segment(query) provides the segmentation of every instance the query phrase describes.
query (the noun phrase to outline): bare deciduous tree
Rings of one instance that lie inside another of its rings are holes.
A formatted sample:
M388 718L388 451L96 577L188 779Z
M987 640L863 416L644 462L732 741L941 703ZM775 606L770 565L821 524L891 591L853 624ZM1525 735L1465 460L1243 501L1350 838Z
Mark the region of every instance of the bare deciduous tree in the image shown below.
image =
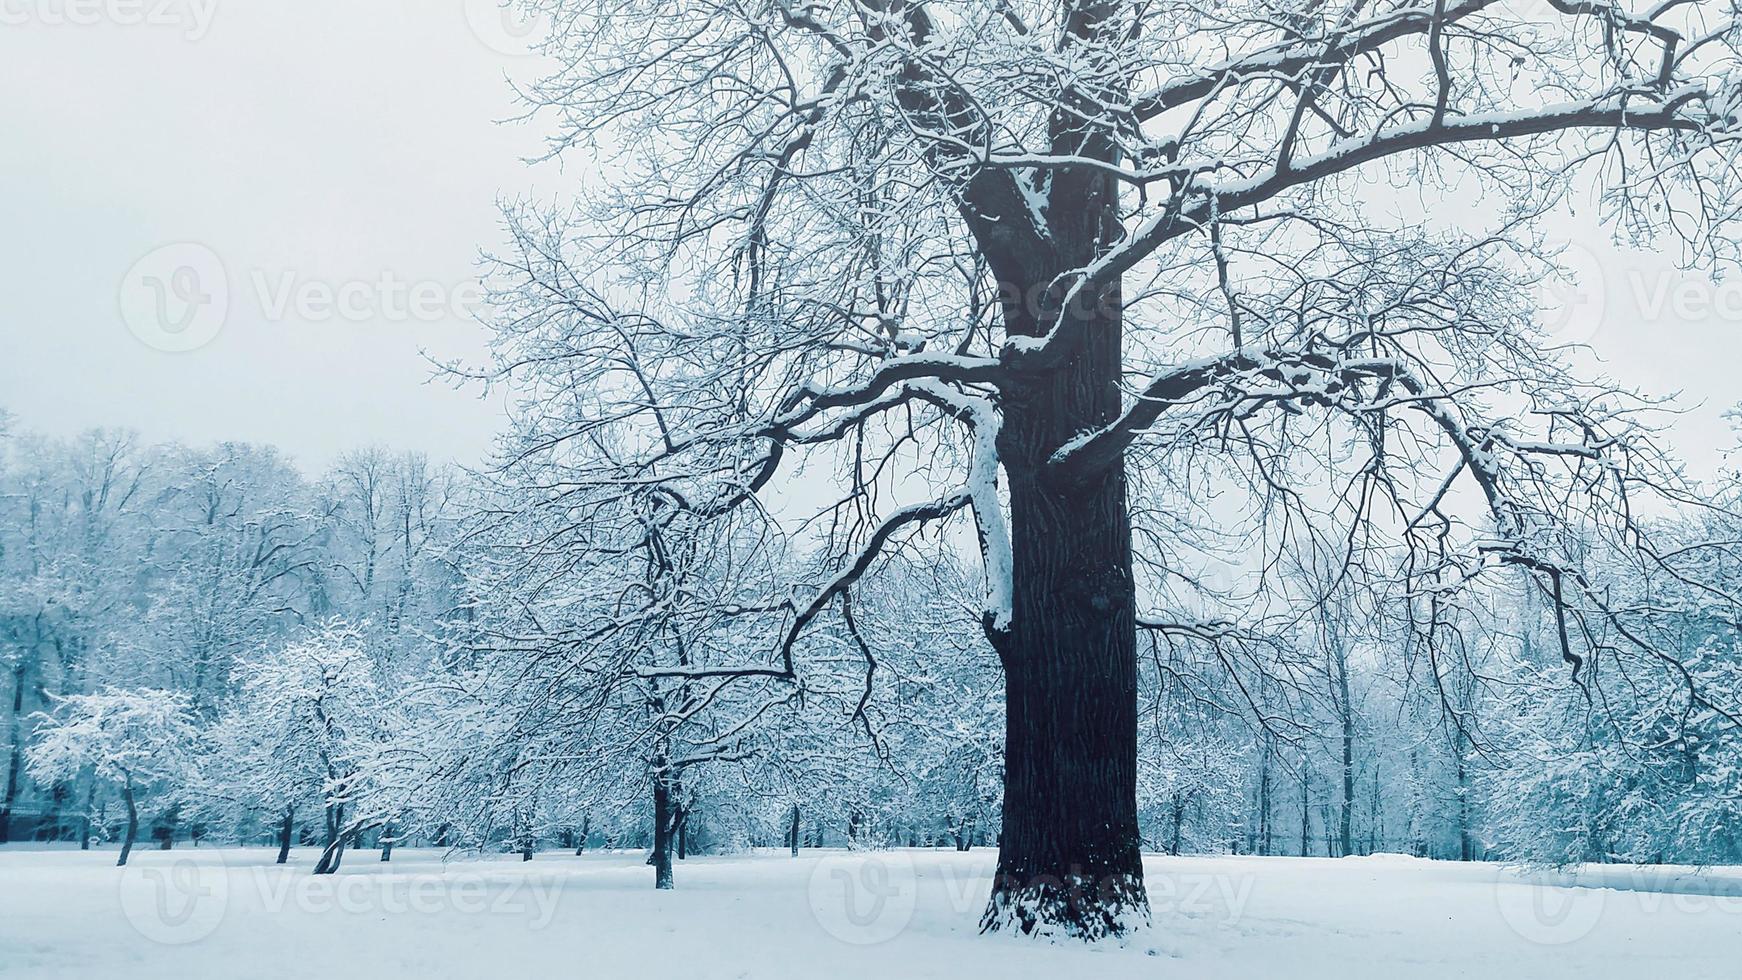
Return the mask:
M1545 264L1531 222L1588 178L1601 182L1611 214L1634 230L1674 228L1710 255L1737 199L1730 164L1738 132L1734 12L1723 2L1664 3L1644 14L1606 0L1555 0L1540 14L1490 0L1347 0L1211 4L1165 0L749 0L743 3L525 0L550 16L552 73L523 91L531 111L552 124L551 153L604 164L587 208L509 207L510 247L497 257L498 358L491 373L530 396L513 453L588 456L588 464L542 492L671 500L702 521L770 507L828 541L835 572L789 605L768 604L782 638L706 678L760 683L797 677L794 647L827 617L849 615L856 581L930 525L969 515L985 566L984 632L1001 657L1008 690L1003 835L986 928L1104 938L1146 918L1135 798L1139 621L1205 639L1225 636L1186 600L1202 554L1261 540L1280 522L1327 521L1352 530L1340 557L1357 566L1404 556L1395 574L1411 596L1446 591L1503 564L1528 571L1564 610L1588 597L1573 538L1631 535L1629 499L1669 478L1631 439L1630 404L1613 391L1576 384L1540 345L1527 299ZM1386 222L1399 188L1432 185L1471 201L1464 221ZM789 513L817 495L814 474L833 464L841 479L814 515ZM1577 630L1561 631L1566 662L1579 665ZM1218 509L1211 486L1250 491Z

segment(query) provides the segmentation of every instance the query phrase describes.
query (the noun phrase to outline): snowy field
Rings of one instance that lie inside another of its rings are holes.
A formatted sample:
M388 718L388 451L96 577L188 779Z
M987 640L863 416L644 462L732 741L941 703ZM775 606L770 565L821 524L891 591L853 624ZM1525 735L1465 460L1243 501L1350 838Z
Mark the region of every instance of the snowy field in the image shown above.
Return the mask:
M539 854L535 860L457 858L438 851L405 851L383 866L372 852L353 852L336 878L308 876L313 852L299 851L286 869L272 866L273 851L204 848L136 852L131 866L116 870L113 851L0 849L0 974L9 977L476 977L527 974L571 977L742 978L878 977L1253 977L1270 970L1291 977L1627 977L1734 978L1742 974L1742 870L1692 876L1680 871L1605 868L1581 877L1581 887L1532 883L1494 865L1463 865L1387 857L1335 861L1280 858L1152 858L1146 863L1157 926L1117 948L1092 949L976 935L975 919L989 887L994 852L897 851L871 855L837 852L688 859L678 867L679 891L656 893L639 854Z

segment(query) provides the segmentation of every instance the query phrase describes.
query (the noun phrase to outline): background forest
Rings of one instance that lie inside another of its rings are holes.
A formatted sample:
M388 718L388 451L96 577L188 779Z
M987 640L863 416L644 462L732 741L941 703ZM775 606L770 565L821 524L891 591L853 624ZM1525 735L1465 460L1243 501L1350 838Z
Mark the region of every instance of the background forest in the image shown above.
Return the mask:
M832 573L827 536L771 534L668 556L664 592L642 561L565 566L542 510L520 507L510 466L472 474L391 449L361 449L310 475L269 447L153 445L116 430L57 440L9 428L0 453L0 749L5 759L0 841L107 841L126 837L131 805L141 847L207 842L321 846L328 871L347 849L405 843L507 850L653 847L656 807L669 814L673 857L767 846L985 846L1000 834L1002 675L976 621L980 584L943 549L891 549L838 622L819 622L804 640L801 684L711 684L704 671L646 671L649 642L770 644L730 621L744 583L783 580L807 595ZM1146 623L1141 639L1140 812L1147 851L1330 855L1400 852L1449 859L1738 863L1740 769L1734 724L1690 691L1735 694L1742 662L1732 597L1742 575L1730 546L1742 531L1723 511L1699 506L1649 523L1665 562L1657 575L1616 574L1613 625L1672 641L1679 661L1620 671L1603 654L1618 637L1595 634L1578 670L1564 660L1544 599L1522 586L1474 589L1424 631L1383 590L1306 568L1242 569L1210 559L1197 573L1231 615L1183 627ZM1311 613L1267 618L1270 593L1319 597L1276 605Z

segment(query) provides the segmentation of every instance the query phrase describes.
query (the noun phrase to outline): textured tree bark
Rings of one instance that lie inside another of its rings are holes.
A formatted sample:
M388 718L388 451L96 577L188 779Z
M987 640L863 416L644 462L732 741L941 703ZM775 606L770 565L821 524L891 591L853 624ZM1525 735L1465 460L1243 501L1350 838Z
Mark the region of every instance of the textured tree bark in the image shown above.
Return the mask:
M1140 860L1136 806L1136 680L1135 617L1123 472L1115 470L1078 494L1011 474L1015 611L1012 630L1000 645L1006 671L1007 715L1003 835L993 896L983 922L984 928L1053 931L1088 939L1120 934L1148 914ZM1056 420L1066 425L1082 406L1070 404L1089 392L1060 390Z
M1116 420L1121 410L1123 296L1119 281L1090 286L1072 271L1087 268L1122 236L1117 183L1101 169L1066 167L1051 172L1043 188L1045 233L1035 240L1008 231L1017 219L985 220L1008 211L1009 189L984 181L968 188L963 210L999 282L1007 334L1037 338L1059 328L1048 355L1035 365L1016 365L1003 393L999 452L1009 489L1013 602L1008 630L988 624L1006 676L1005 793L998 870L982 929L1063 935L1090 940L1119 935L1148 920L1136 809L1137 688L1135 596L1125 460L1072 462L1053 459L1070 440ZM1097 123L1107 90L1066 90L1050 124L1052 148L1057 154L1111 162L1121 157L1115 138ZM1124 27L1121 0L1088 0L1068 6L1064 33L1084 53L1100 49ZM1115 85L1116 67L1093 85Z
M800 849L800 807L796 802L792 808L788 838L791 857L798 857Z
M1093 472L1072 472L1048 460L1060 446L1087 429L1110 422L1119 412L1121 324L1117 286L1098 296L1079 298L1064 315L1077 319L1083 342L1064 364L1035 378L1006 403L1001 448L1010 489L1013 615L1009 630L996 639L1007 682L1004 816L997 878L982 928L1053 932L1090 940L1118 934L1147 919L1136 812L1137 686L1135 604L1126 480L1122 460ZM1107 215L1110 185L1092 180L1081 200L1063 199L1055 186L1052 207L1080 215ZM1053 233L1082 263L1098 248L1098 222L1057 229Z

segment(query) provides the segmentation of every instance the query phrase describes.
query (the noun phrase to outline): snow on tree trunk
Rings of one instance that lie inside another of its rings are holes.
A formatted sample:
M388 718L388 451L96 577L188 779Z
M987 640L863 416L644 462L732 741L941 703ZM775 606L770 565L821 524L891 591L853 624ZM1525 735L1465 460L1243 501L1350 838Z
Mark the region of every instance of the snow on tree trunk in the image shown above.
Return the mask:
M1122 934L1149 918L1140 857L1136 797L1137 721L1136 603L1125 461L1060 463L1050 457L1079 434L1112 423L1121 411L1122 293L1118 280L1061 304L1048 267L1008 295L1045 297L1063 327L1082 339L1059 363L1007 391L998 449L1009 483L1011 623L994 641L1005 669L1007 693L1003 832L993 893L981 926L1095 939ZM1085 167L1054 174L1048 206L1058 262L1067 269L1089 264L1120 236L1117 185ZM1119 155L1102 133L1078 131L1062 111L1053 120L1053 140L1086 157L1113 160ZM1006 304L1011 333L1040 334L1055 318L1023 304ZM1099 31L1100 3L1075 10L1070 31L1082 36ZM1005 255L994 267L1032 270L1031 260Z
M1013 619L997 646L1006 671L1007 704L1002 842L993 893L982 923L985 930L1057 933L1088 939L1120 934L1148 917L1140 858L1136 801L1137 689L1135 604L1125 474L1121 462L1090 473L1067 472L1045 463L1051 452L1083 429L1107 423L1119 410L1120 319L1116 300L1094 304L1098 317L1081 352L1007 404L1003 451L1010 487ZM1096 212L1109 202L1091 195L1084 201L1056 201L1057 208Z

